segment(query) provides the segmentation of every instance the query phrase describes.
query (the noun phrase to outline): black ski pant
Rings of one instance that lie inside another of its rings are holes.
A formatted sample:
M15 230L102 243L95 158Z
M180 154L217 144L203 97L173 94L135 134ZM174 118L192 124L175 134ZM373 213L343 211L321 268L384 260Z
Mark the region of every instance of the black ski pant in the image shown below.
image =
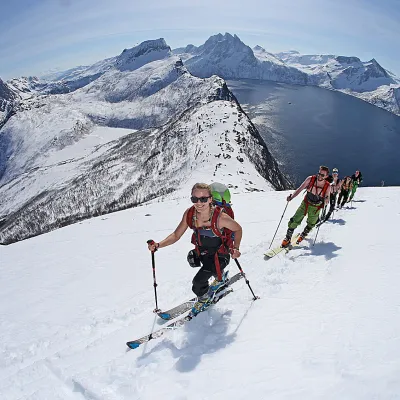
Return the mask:
M198 297L202 296L208 292L209 286L208 280L213 276L216 277L217 273L215 263L215 254L206 254L204 255L200 255L202 266L198 272L193 279L192 284L192 290ZM229 264L230 258L228 254L222 254L218 256L220 264L221 274L225 267Z
M326 215L325 217L325 221L327 221L330 217L334 210L336 202L337 194L338 193L331 193L330 196L330 206L329 210Z
M342 189L339 195L337 206L341 208L347 202L349 194L349 190L343 189Z

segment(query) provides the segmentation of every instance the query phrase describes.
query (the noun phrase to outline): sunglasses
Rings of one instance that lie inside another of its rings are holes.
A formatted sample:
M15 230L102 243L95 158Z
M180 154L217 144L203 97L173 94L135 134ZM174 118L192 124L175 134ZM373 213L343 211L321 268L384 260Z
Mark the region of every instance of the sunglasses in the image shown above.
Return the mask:
M202 203L206 203L211 196L207 196L199 197L193 196L190 198L192 203L197 203L199 201Z
M318 175L322 177L325 177L328 176L322 173L318 172Z

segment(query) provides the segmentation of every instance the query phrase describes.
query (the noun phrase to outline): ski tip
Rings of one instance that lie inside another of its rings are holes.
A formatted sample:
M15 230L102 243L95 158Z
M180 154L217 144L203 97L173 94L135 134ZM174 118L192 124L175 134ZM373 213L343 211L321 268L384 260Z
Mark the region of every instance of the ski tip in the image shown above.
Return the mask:
M140 345L141 344L134 341L130 341L132 342L127 342L126 345L131 349L135 349L139 347Z
M171 314L167 313L160 312L156 314L158 315L158 316L164 320L168 320L171 319Z

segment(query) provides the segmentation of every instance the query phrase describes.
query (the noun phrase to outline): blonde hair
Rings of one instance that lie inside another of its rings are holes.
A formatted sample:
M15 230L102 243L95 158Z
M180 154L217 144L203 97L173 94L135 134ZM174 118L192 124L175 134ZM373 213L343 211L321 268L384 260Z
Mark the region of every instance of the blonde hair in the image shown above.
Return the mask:
M208 190L210 197L211 195L211 189L209 185L205 183L196 183L192 188L191 193L193 193L193 191L197 189L204 190Z

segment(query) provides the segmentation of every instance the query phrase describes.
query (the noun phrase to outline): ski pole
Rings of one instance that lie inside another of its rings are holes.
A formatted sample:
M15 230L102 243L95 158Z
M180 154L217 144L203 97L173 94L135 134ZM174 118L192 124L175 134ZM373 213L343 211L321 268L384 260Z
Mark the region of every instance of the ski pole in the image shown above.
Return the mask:
M245 280L245 281L249 288L253 296L253 300L256 300L260 298L260 297L255 295L250 285L250 283L242 269L240 264L238 260L236 259L234 259L239 269L241 274Z
M276 235L283 218L284 215L286 211L287 207L289 203L288 200L285 207L285 208L280 220L277 228L270 244L269 248L271 248L271 246Z
M318 225L317 234L316 233L313 245L314 246L317 239L318 234L319 230L319 229L323 223L322 223ZM326 208L327 207L324 207L324 209L322 213L324 216Z
M156 308L152 311L155 313L162 311L158 308L157 293L157 287L155 269L155 257L154 253L158 250L156 248L155 250L151 252L152 263L153 277L153 282L155 298L155 302ZM147 243L151 245L155 243L154 240L148 240Z
M313 245L314 246L319 232L320 226L323 224L320 224L317 229L317 232L314 240Z

